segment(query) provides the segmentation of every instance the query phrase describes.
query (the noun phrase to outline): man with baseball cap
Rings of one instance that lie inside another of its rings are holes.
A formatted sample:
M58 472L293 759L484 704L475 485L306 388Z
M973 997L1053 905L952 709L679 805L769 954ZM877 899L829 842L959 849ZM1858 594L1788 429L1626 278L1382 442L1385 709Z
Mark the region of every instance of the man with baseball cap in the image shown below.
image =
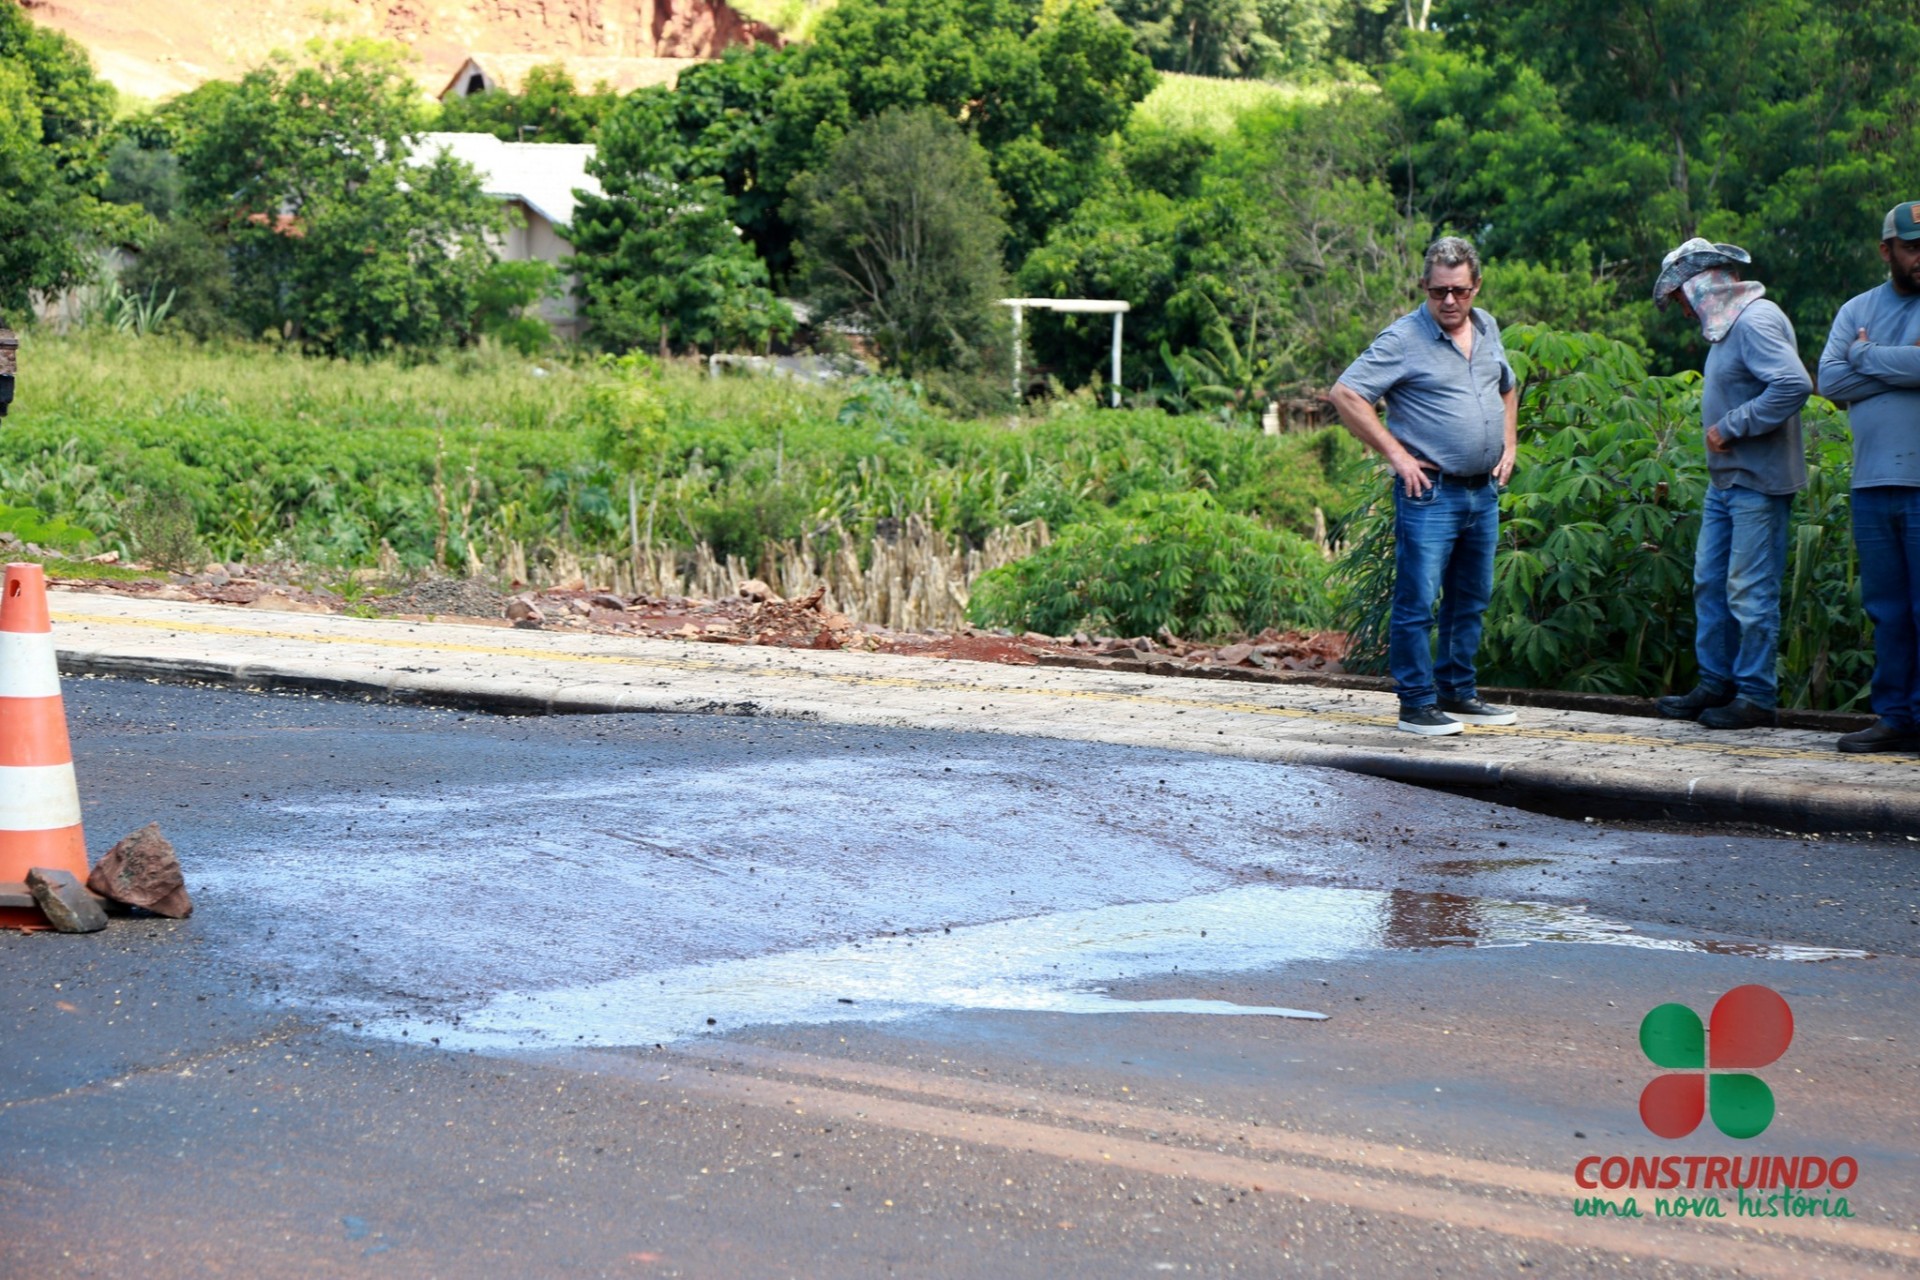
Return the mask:
M1676 299L1684 313L1697 321L1711 346L1703 368L1702 401L1709 480L1694 566L1697 684L1690 692L1658 698L1658 713L1722 731L1777 724L1777 648L1793 494L1808 482L1800 413L1813 387L1798 355L1793 325L1759 283L1741 280L1738 269L1752 260L1742 248L1694 237L1667 254L1654 286L1654 300L1662 309Z
M1862 601L1874 627L1875 665L1870 701L1877 723L1838 739L1840 751L1865 752L1920 749L1920 199L1897 204L1883 219L1879 250L1888 270L1888 281L1845 302L1836 317L1819 365L1820 393L1847 409L1853 446L1852 527L1859 558Z

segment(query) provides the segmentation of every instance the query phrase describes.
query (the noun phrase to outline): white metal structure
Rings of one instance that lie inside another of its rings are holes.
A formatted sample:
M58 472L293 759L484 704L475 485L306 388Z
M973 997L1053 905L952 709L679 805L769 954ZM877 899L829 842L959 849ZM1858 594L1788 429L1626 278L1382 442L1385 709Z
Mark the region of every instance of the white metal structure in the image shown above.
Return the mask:
M1060 312L1113 314L1110 388L1112 407L1119 408L1121 380L1121 349L1123 317L1130 309L1130 303L1123 300L1084 299L1021 298L1001 300L1001 304L1013 308L1013 387L1016 400L1022 395L1022 362L1021 333L1024 308L1030 308Z

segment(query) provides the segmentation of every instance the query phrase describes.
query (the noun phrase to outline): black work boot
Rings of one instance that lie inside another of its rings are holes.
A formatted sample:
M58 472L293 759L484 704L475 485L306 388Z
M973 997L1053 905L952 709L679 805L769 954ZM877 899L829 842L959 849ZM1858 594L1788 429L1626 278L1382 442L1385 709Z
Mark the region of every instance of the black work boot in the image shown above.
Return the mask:
M1733 730L1776 726L1778 722L1777 709L1770 707L1762 707L1743 698L1737 697L1722 706L1710 707L1699 713L1698 722L1703 728L1718 730Z
M1898 727L1883 718L1870 727L1843 735L1837 741L1837 750L1849 753L1920 750L1920 733Z
M1696 720L1708 709L1725 707L1735 699L1735 691L1731 688L1720 691L1714 691L1703 685L1697 685L1684 695L1667 695L1656 699L1656 710L1662 718Z

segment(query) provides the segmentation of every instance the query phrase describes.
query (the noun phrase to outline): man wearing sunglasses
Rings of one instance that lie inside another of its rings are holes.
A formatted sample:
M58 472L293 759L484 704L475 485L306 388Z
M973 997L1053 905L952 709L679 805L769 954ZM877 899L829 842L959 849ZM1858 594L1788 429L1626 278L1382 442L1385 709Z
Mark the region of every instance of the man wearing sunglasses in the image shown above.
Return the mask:
M1512 709L1487 705L1478 695L1475 659L1492 590L1500 488L1510 479L1516 454L1517 386L1493 316L1472 305L1481 283L1481 263L1472 244L1450 235L1435 241L1426 251L1420 284L1428 301L1386 328L1340 377L1330 395L1344 425L1359 441L1383 455L1394 473L1396 579L1389 629L1389 667L1400 702L1398 729L1426 736L1458 734L1465 724L1511 725L1518 719ZM1374 406L1384 398L1388 410L1384 425Z
M1697 684L1691 691L1657 699L1658 714L1718 730L1738 730L1777 724L1777 651L1793 495L1808 483L1800 413L1813 385L1799 357L1792 323L1759 283L1742 280L1739 270L1752 260L1742 248L1694 237L1667 254L1654 285L1654 300L1661 309L1677 300L1683 313L1698 322L1710 349L1704 365L1701 404L1709 476L1694 564Z

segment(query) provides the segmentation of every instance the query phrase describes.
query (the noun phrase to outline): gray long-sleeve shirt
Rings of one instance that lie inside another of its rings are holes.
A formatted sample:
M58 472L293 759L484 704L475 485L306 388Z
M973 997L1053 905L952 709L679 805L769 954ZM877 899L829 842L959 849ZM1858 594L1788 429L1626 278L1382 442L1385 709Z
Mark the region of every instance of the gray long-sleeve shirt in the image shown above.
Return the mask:
M1794 331L1785 313L1769 299L1761 298L1745 306L1724 339L1713 345L1705 362L1702 405L1703 425L1717 426L1732 445L1730 453L1707 451L1709 476L1716 488L1741 487L1769 494L1790 494L1806 486L1807 476L1800 410L1811 393L1812 383L1798 355Z
M1854 454L1852 487L1920 487L1920 344L1920 295L1902 295L1888 282L1848 300L1837 314L1819 365L1820 394L1847 407ZM1856 336L1862 328L1869 336L1863 341Z
M1389 325L1337 379L1373 403L1384 397L1387 403L1386 429L1418 459L1452 475L1487 475L1499 461L1505 449L1505 393L1516 385L1495 319L1478 307L1469 312L1475 335L1470 356L1464 356L1423 304Z

